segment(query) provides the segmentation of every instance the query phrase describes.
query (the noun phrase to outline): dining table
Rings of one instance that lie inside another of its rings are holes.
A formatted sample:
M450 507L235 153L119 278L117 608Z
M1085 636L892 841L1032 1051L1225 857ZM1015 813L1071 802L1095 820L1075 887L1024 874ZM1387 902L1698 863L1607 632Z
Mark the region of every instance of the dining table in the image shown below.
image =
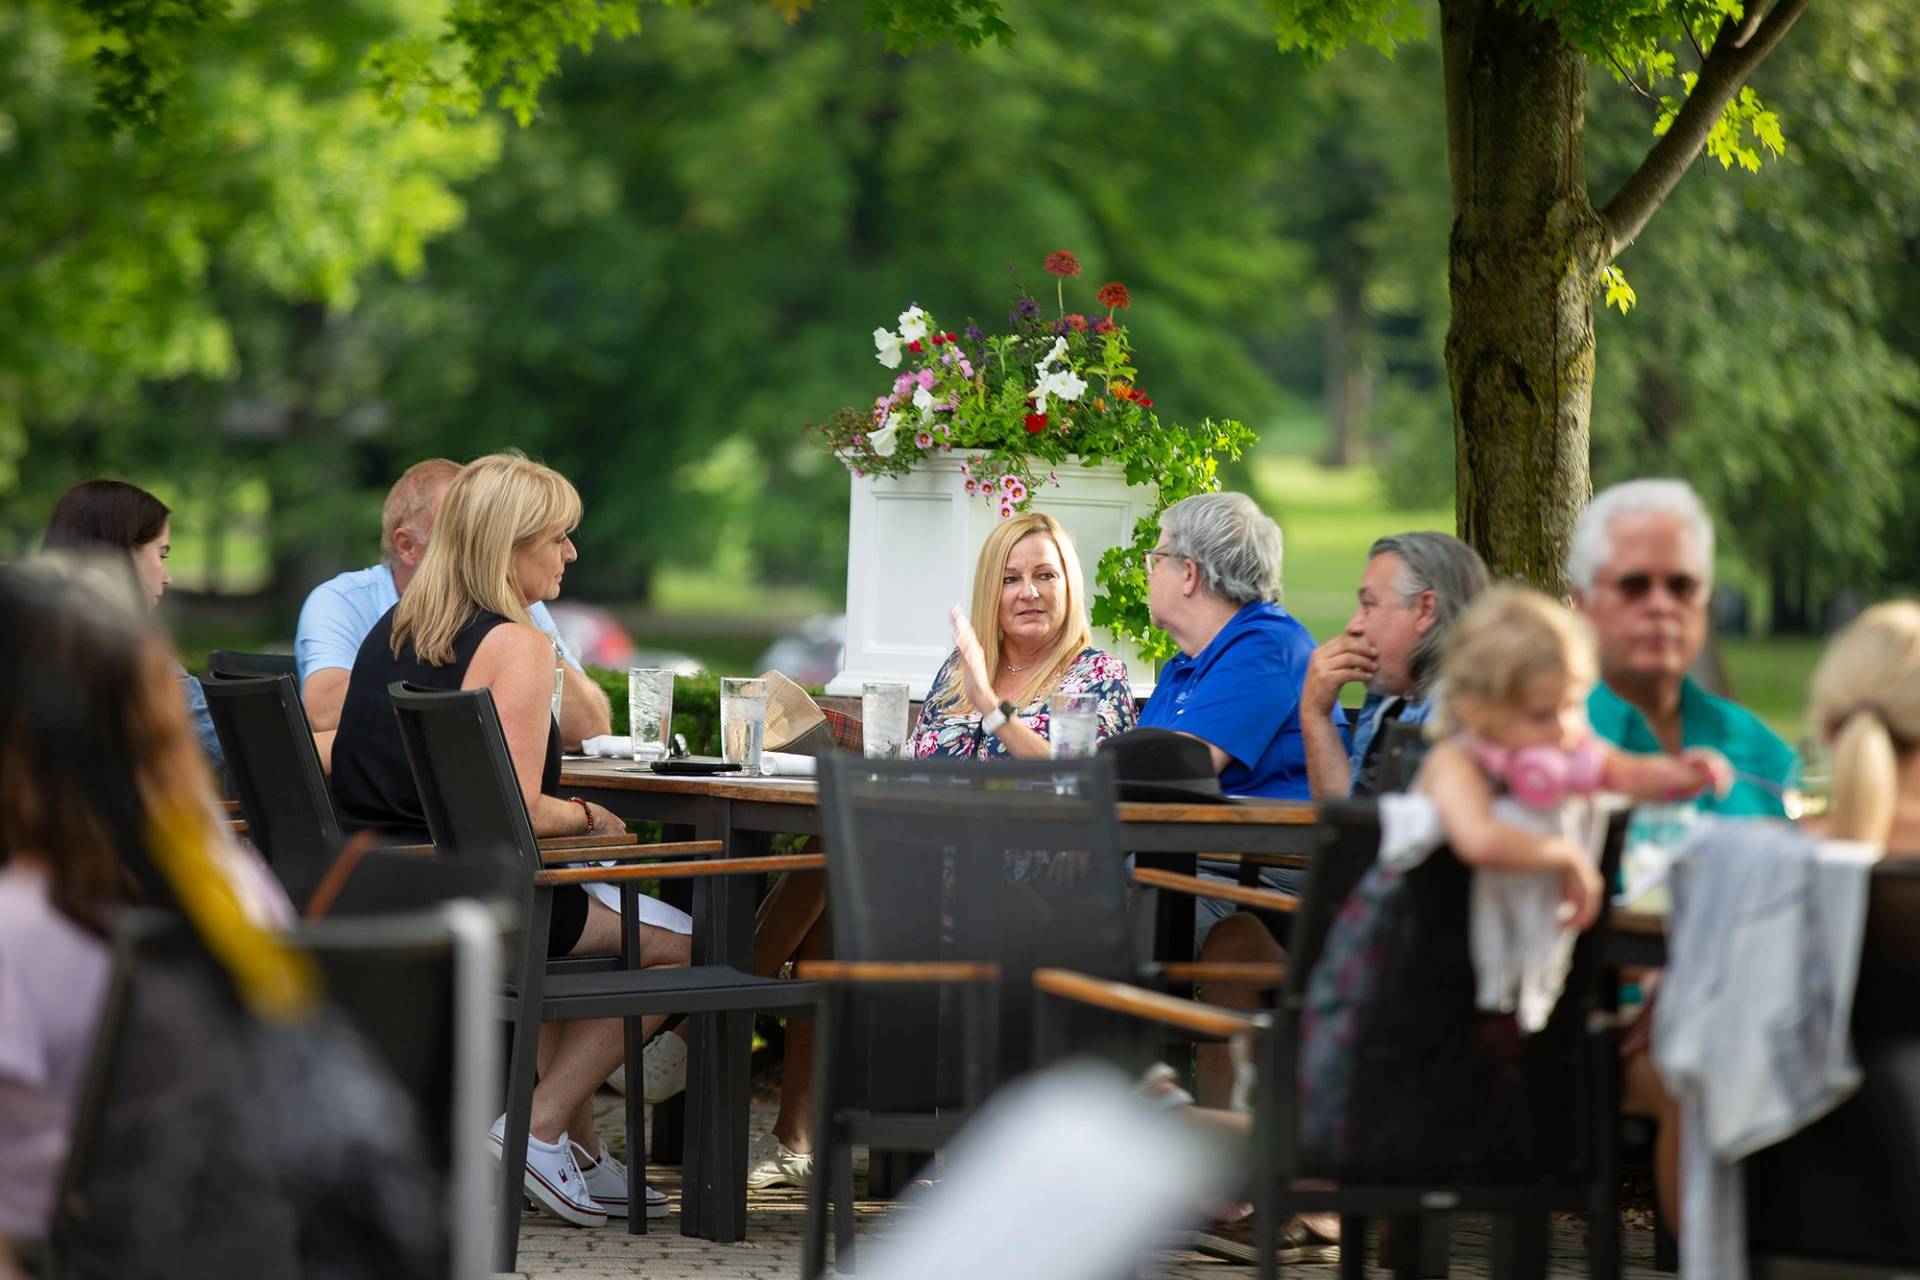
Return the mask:
M729 858L764 854L775 836L818 835L822 829L819 785L814 777L658 775L647 765L619 759L565 759L559 778L561 793L602 804L626 821L660 823L669 838L721 841ZM745 1237L747 1108L752 1024L750 1013L695 1015L712 1019L712 1033L690 1037L686 1123L696 1133L703 1124L723 1126L716 1140L686 1147L680 1231L714 1241L737 1241ZM1241 797L1230 802L1118 802L1122 848L1135 856L1135 866L1190 875L1203 858L1237 861L1249 880L1263 863L1303 864L1315 836L1316 811L1310 803ZM750 969L754 961L754 885L739 877L719 876L695 880L692 899L694 962ZM1191 959L1194 904L1185 893L1157 893L1154 908L1141 914L1142 947L1159 960Z

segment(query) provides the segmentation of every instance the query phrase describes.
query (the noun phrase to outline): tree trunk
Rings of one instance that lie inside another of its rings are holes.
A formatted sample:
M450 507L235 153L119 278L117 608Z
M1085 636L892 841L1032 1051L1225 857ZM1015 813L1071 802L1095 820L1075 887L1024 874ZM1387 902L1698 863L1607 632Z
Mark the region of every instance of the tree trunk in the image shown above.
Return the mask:
M1361 274L1352 251L1345 248L1337 250L1332 272L1333 298L1325 330L1325 396L1330 435L1322 464L1333 467L1348 467L1365 460L1372 398L1372 380L1367 358L1367 335Z
M1457 520L1460 535L1480 551L1495 577L1518 577L1556 595L1565 595L1565 558L1573 523L1591 494L1588 430L1594 362L1593 301L1598 274L1607 261L1607 233L1586 189L1583 158L1585 60L1561 38L1557 27L1490 0L1442 0L1443 42L1454 213L1449 274L1452 311L1445 353L1455 412Z

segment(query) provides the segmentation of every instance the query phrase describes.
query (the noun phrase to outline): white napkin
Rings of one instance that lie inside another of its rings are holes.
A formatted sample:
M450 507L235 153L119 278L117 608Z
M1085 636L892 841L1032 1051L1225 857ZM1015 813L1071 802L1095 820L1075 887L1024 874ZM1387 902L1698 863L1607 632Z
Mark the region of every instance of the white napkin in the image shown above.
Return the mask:
M812 756L778 752L763 751L761 759L762 772L767 776L778 777L812 777L817 775L817 759Z
M595 757L632 759L632 741L629 735L603 735L585 739L582 744L582 754L587 757Z

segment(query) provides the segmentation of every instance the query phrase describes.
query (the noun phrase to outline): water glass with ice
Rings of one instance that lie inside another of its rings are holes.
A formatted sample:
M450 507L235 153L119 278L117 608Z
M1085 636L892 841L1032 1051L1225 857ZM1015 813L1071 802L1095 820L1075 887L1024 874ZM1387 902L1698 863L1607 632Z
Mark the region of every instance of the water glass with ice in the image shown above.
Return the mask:
M909 687L905 683L885 682L867 682L862 685L862 728L864 757L893 759L900 757L906 739L909 708Z
M722 678L720 695L722 756L725 761L741 765L741 775L758 776L762 771L761 762L767 707L767 683L761 678Z
M674 685L674 673L671 669L629 668L629 721L632 757L636 762L650 762L665 759L669 753Z
M1097 744L1099 697L1090 693L1056 693L1049 698L1049 738L1054 759L1069 759L1089 757L1094 754Z

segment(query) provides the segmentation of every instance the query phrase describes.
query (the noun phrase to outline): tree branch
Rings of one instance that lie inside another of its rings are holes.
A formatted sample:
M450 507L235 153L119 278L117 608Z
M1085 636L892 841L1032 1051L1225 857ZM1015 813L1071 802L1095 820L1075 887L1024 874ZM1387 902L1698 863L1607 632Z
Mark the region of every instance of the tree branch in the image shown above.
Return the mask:
M1750 75L1773 50L1806 8L1809 0L1777 0L1744 44L1727 38L1738 31L1724 28L1692 91L1668 130L1600 213L1608 234L1607 257L1609 261L1639 234L1700 153L1715 124Z
M1622 65L1617 56L1609 51L1609 59L1624 81L1635 93L1649 101L1658 104L1659 99L1638 83L1627 69Z
M1759 26L1766 7L1758 0L1750 0L1739 27L1733 33L1735 47L1742 47L1750 40Z

